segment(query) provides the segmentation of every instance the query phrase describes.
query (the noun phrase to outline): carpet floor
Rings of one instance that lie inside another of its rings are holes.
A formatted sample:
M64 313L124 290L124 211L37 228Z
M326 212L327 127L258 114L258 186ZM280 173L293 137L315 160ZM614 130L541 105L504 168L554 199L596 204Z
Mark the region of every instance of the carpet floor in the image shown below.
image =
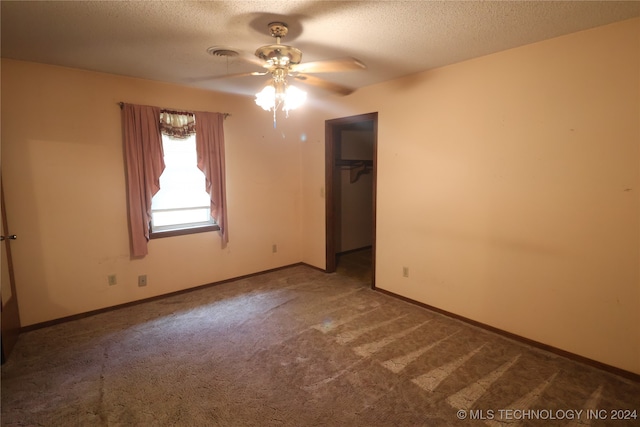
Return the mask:
M1 425L10 426L575 426L640 426L640 384L505 338L369 289L366 268L327 274L306 266L295 266L24 333L7 363L2 366Z

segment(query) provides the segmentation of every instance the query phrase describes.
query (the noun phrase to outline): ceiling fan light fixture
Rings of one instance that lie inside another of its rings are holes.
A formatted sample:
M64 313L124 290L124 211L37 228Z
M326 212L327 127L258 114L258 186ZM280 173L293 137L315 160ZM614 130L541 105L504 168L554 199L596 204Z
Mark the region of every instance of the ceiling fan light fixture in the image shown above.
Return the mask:
M256 98L255 100L256 104L262 108L266 111L270 110L275 109L276 103L275 88L271 85L266 85L260 92L256 94Z
M294 86L287 86L285 93L284 103L283 108L286 111L293 110L299 107L305 103L307 96L306 92Z
M256 95L255 103L266 111L281 109L287 113L291 110L293 110L303 105L306 100L307 96L306 92L294 86L290 86L283 84L278 84L274 82L266 86L258 93Z
M279 81L273 80L270 84L264 87L256 96L255 103L266 111L273 111L274 121L274 128L276 125L276 113L279 108L283 110L288 118L289 110L293 110L303 105L306 100L307 96L306 92L294 86L287 85L285 81Z

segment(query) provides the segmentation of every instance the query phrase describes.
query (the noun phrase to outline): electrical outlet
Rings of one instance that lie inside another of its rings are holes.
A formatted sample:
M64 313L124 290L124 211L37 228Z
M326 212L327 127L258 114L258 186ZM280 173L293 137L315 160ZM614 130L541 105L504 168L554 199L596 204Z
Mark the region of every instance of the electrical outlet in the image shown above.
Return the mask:
M112 286L117 284L117 278L115 274L113 274L108 276L108 282L109 286Z
M273 244L272 247L272 251L273 253L277 253L277 251L278 249L276 244Z
M409 277L409 268L407 267L403 267L402 272L403 270L403 277Z
M138 286L141 287L147 286L147 276L145 275L139 275L138 278Z

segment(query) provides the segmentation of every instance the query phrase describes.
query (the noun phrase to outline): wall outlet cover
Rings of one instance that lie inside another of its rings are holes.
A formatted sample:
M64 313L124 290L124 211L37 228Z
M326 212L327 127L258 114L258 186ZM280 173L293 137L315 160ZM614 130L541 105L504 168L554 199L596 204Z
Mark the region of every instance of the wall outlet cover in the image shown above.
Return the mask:
M147 285L147 276L145 275L142 275L138 276L138 285L139 287L143 287Z

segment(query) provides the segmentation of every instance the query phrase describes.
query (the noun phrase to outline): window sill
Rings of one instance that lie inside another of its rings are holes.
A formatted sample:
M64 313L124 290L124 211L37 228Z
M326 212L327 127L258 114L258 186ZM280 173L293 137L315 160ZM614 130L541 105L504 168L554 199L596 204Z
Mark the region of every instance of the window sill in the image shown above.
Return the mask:
M182 235L186 235L206 232L217 231L221 228L217 225L208 225L206 226L191 227L185 228L168 230L160 231L151 231L149 237L151 239L170 237Z

